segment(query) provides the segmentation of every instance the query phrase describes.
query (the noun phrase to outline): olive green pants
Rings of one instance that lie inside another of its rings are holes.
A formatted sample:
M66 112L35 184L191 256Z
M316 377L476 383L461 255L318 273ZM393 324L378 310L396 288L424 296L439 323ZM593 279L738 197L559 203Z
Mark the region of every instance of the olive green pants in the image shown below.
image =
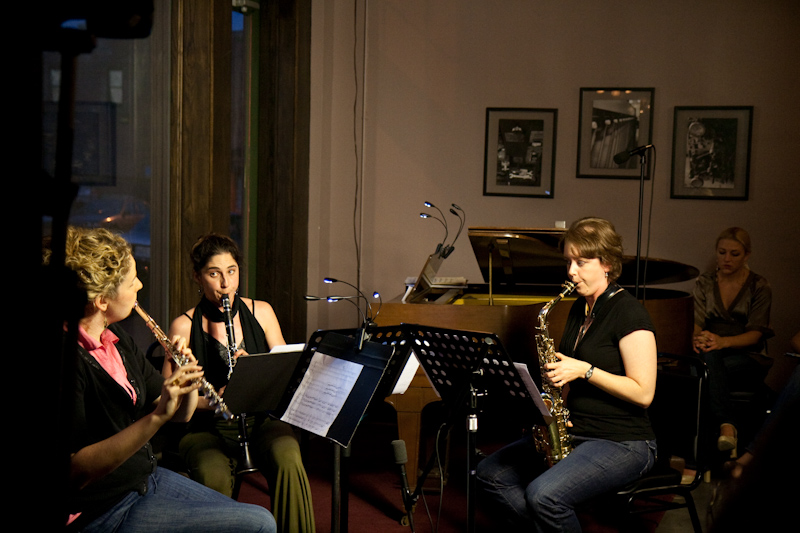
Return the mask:
M268 482L272 503L272 511L281 533L314 533L315 525L310 486L302 461L299 445L292 427L284 422L268 419L263 421L252 416L247 419L250 453L255 465L263 474ZM230 497L233 491L239 447L238 425L218 422L212 431L190 432L180 440L179 451L189 470L191 478Z

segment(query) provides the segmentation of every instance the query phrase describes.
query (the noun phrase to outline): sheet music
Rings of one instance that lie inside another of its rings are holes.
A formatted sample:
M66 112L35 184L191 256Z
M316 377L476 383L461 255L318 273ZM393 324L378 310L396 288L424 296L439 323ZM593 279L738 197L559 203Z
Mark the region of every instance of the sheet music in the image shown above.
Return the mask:
M415 353L412 351L407 360L406 364L397 381L391 394L404 394L408 388L420 365Z
M304 376L281 420L321 436L326 436L330 427L339 414L363 369L363 365L317 352L313 355L307 371Z
M532 377L526 364L522 363L514 362L514 365L524 384L529 394L532 398L539 411L548 423L552 418L552 414L545 404L541 397L541 394Z
M305 347L305 343L299 343L295 344L291 344L275 346L275 347L271 349L269 353L274 354L279 353L298 352L302 352Z

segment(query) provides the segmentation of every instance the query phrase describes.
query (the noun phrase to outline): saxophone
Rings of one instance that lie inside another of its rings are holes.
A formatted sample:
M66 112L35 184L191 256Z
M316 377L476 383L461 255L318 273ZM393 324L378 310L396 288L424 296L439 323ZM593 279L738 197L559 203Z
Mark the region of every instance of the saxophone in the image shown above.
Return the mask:
M187 364L187 358L177 351L169 340L167 336L150 315L143 310L137 300L134 304L134 309L146 323L148 327L162 346L167 354L180 366ZM222 415L225 420L230 420L234 416L212 385L204 378L198 378L201 385L200 393L207 398L210 405L215 408L215 412Z
M563 291L540 310L538 317L539 324L537 328L539 333L535 334L541 375L542 399L553 415L552 421L546 426L536 426L533 434L537 450L544 455L548 466L552 466L570 453L572 449L572 438L568 431L567 423L569 418L569 412L563 403L561 388L552 384L546 375L547 370L545 364L557 361L553 340L549 335L547 317L552 307L564 297L574 290L575 284L570 281L565 281Z

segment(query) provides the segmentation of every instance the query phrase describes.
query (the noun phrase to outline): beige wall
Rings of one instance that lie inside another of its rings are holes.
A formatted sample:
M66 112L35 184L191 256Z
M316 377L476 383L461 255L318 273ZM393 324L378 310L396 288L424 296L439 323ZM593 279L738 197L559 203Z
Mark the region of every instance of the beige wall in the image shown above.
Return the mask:
M358 0L357 16L351 1L314 1L312 31L311 172L309 293L330 294L321 277L331 276L357 283L354 222L361 224L361 287L391 299L402 292L404 278L416 274L443 234L438 222L417 217L426 199L442 207L454 202L466 210L468 225L547 227L590 214L611 218L625 239L627 254L636 254L638 183L634 180L576 179L576 162L579 88L584 87L655 87L653 142L657 148L649 256L689 263L703 270L711 259L714 239L723 228L736 224L749 229L755 246L750 266L773 283L774 354L787 350L789 337L800 328L796 307L800 291L795 275L800 264L798 208L800 204L797 129L800 122L800 36L800 5L796 0L642 1L586 0L579 2L504 0L366 0ZM673 107L688 105L753 105L754 115L749 202L670 199ZM555 199L491 197L482 196L485 113L487 107L558 108ZM308 329L352 326L352 308L310 303ZM482 280L467 238L462 237L440 274ZM363 209L354 209L357 171L363 182ZM366 67L361 63L366 35ZM363 154L363 176L357 159ZM354 64L354 34L358 40Z

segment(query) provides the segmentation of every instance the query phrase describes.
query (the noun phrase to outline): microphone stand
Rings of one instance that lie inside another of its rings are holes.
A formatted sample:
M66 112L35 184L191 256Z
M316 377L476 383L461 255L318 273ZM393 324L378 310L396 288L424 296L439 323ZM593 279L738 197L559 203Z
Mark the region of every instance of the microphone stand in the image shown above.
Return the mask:
M646 156L647 150L643 150L639 155L640 157L640 179L639 194L638 217L637 240L636 262L635 273L636 277L635 282L635 296L638 301L639 298L640 271L641 263L641 246L642 238L643 216L644 192L644 185L647 162L647 158Z

